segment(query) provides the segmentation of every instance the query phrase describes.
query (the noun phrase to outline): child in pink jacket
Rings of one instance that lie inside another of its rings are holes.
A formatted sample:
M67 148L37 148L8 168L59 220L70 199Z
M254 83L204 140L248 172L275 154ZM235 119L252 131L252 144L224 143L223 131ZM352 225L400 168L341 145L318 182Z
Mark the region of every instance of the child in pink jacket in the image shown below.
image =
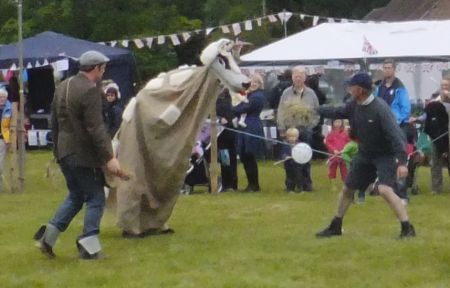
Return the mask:
M349 137L346 131L342 120L337 119L333 121L332 128L330 132L326 137L324 141L329 153L333 154L328 161L328 176L330 180L336 179L337 169L339 166L341 178L344 182L347 175L347 169L345 161L339 156L344 147L349 141Z

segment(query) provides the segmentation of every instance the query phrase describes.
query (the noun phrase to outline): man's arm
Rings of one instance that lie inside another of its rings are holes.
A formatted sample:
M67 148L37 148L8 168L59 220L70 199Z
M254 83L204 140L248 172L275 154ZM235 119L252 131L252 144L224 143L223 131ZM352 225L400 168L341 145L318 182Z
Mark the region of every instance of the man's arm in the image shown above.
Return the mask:
M381 128L386 136L386 140L390 141L397 159L398 159L400 165L405 165L407 160L406 147L406 140L404 134L397 123L394 115L387 105L380 106L384 108L382 108L378 111L380 119Z
M353 108L355 104L354 101L350 101L352 102L347 103L344 105L336 106L332 106L324 105L317 108L316 110L322 117L332 119L349 119L351 115Z
M399 116L398 114L399 119L396 119L401 123L408 122L409 119L411 114L411 105L409 96L407 91L406 88L402 87L397 90L397 94L399 98L399 111L398 109Z

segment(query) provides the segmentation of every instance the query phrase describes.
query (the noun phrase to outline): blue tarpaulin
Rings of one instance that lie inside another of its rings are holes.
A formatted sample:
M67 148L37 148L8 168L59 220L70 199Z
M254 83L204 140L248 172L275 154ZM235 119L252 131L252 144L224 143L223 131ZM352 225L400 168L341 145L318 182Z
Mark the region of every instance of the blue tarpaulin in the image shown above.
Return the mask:
M129 50L102 45L97 43L71 37L58 33L47 31L23 40L23 47L24 67L31 66L35 68L38 61L41 66L46 60L50 63L62 59L69 59L69 74L75 74L77 70L76 60L85 52L89 50L96 50L104 54L111 59L105 72L104 79L112 79L119 85L122 95L125 100L134 94L133 86L135 71L135 63L132 55ZM0 69L9 69L14 63L18 68L18 43L0 46Z

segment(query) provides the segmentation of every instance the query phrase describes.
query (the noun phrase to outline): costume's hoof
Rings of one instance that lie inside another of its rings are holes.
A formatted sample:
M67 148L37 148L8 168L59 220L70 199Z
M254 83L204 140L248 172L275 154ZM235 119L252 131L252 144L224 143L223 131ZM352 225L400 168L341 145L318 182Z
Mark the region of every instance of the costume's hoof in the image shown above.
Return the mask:
M141 238L143 237L143 233L137 234L130 232L124 230L122 233L122 237L128 239L134 239Z
M159 235L165 235L174 234L175 232L174 230L170 228L164 229L155 228L151 228L141 233L140 235L143 235L140 237L145 237Z

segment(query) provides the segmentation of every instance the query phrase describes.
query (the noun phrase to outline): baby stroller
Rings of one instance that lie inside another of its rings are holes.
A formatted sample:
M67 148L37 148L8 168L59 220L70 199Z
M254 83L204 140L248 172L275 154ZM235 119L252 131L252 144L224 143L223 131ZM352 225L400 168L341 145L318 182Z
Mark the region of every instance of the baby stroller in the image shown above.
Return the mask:
M203 126L197 138L196 144L192 150L191 156L189 160L190 166L186 173L185 182L179 193L189 195L194 191L194 186L199 185L203 186L207 186L209 191L211 191L211 184L209 171L211 155L210 156L211 138L211 129L209 120L207 120ZM224 129L219 127L217 137ZM219 186L221 182L219 178ZM219 187L219 191L222 189Z

